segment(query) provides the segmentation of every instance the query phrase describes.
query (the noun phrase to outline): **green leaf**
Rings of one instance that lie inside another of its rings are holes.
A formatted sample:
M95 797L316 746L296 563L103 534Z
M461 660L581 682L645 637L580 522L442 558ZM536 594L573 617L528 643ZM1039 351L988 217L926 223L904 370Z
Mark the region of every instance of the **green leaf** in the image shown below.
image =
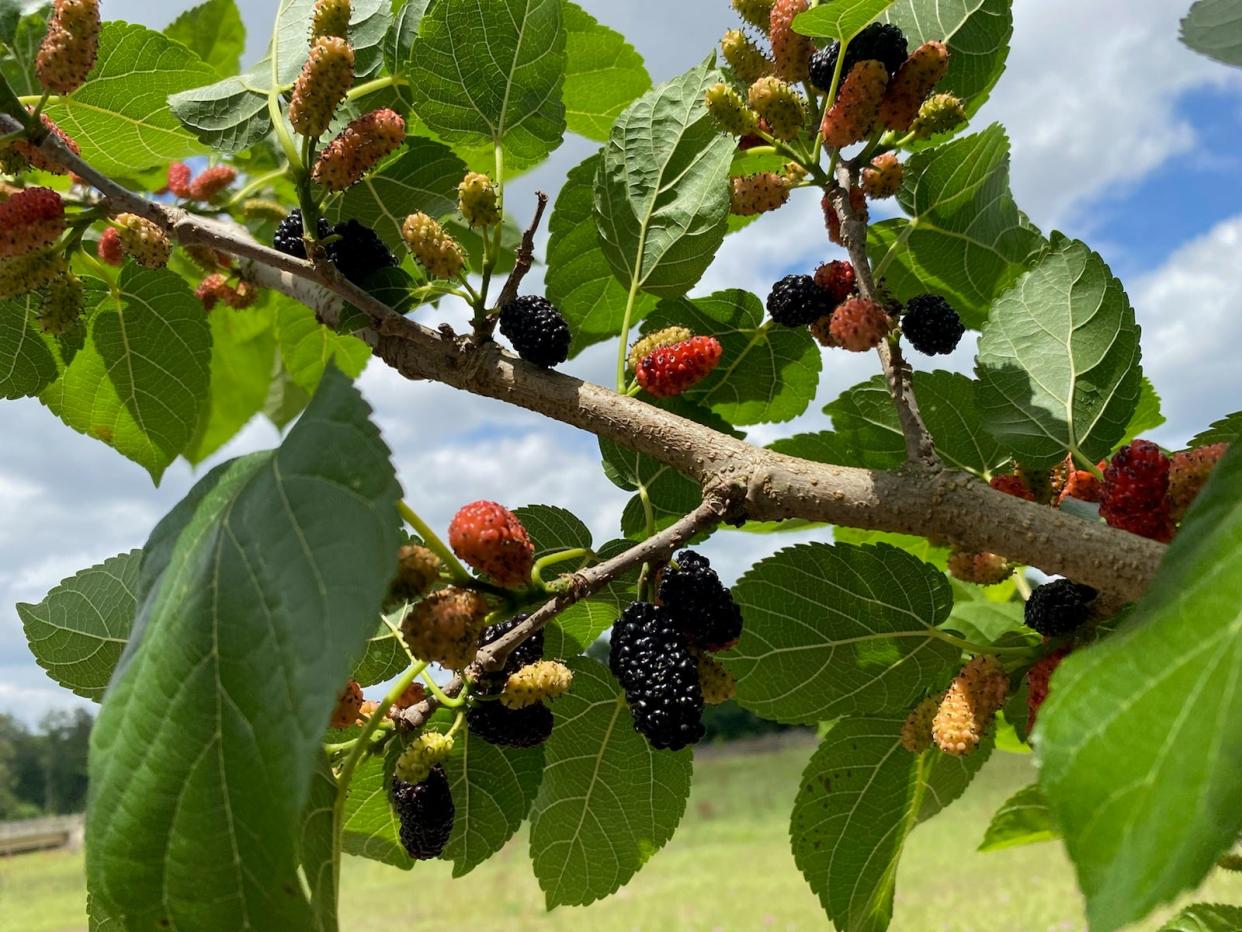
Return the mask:
M87 871L91 894L127 927L306 929L312 927L311 909L299 880L299 832L321 750L320 742L339 689L369 636L393 571L398 538L396 503L400 493L386 447L368 419L369 409L344 375L328 374L311 406L278 450L233 461L211 471L157 527L144 550L135 632L91 733Z
M442 856L453 863L453 877L462 877L501 850L519 829L533 805L544 770L544 747L519 749L496 747L463 731L457 737L452 754L444 765L449 780L456 811L452 834Z
M914 372L913 383L916 397L925 422L935 441L936 451L947 464L979 474L986 474L994 471L1008 460L1008 456L985 427L981 413L976 404L976 385L967 375L943 370Z
M947 547L938 546L925 538L897 533L865 530L847 527L835 526L832 533L834 543L860 546L875 544L886 544L905 551L922 561L943 570L945 568L949 551Z
M167 103L174 114L199 140L213 149L227 153L239 152L261 142L272 130L268 93L276 86L292 85L309 55L309 36L314 0L281 0L273 30L275 41L264 58L247 73L228 77L211 84L190 83L187 89L171 95ZM349 39L355 53L355 72L360 80L381 65L391 17L389 0L352 0Z
M515 509L514 513L528 532L535 546L536 558L541 557L553 552L570 549L590 549L592 545L592 534L582 521L566 509L543 505L530 505ZM572 569L573 564L565 564Z
M422 17L419 35L401 75L409 81L408 90L419 118L441 139L456 146L503 145L506 157L516 167L527 167L541 161L560 145L565 129L565 109L561 96L566 64L562 0L439 0Z
M37 294L33 293L0 301L0 398L9 399L36 396L59 376L60 368L54 348L55 339L41 330L38 320L41 309L41 300Z
M968 326L980 328L995 297L1009 287L1045 246L1041 236L1019 212L1009 189L1009 144L1002 128L995 124L983 131L916 154L909 159L898 200L912 220L889 220L871 226L868 247L878 273L901 301L929 291L945 296L959 312Z
M321 754L313 773L310 789L310 797L302 817L300 844L300 859L311 893L311 902L315 918L315 932L336 932L338 858L335 849L334 810L338 785L327 757Z
M979 378L976 400L988 429L1004 447L1030 468L1052 468L1069 452L1094 463L1107 454L1122 437L1138 403L1141 385L1139 329L1124 289L1099 256L1082 243L1055 236L1049 253L997 301L980 340L976 368Z
M1141 376L1138 402L1124 434L1117 446L1125 445L1133 440L1165 424L1167 420L1161 409L1161 398L1150 381L1146 376Z
M85 159L105 174L120 174L206 151L182 128L167 106L167 97L215 78L214 70L183 45L143 26L115 21L102 24L97 61L88 81L68 96L56 98L46 111L80 146Z
M353 669L352 677L363 687L374 685L388 681L403 672L409 666L409 657L402 642L387 624L381 620L376 632L367 643L364 654ZM404 613L404 605L390 618L398 625Z
M545 283L547 296L565 315L573 336L570 355L575 355L594 343L617 338L625 318L628 293L614 275L599 238L594 211L594 186L602 156L598 152L570 171L557 197L550 220ZM657 301L650 295L638 294L635 301L630 323L636 323L655 307Z
M41 400L70 427L108 443L123 455L145 467L157 484L168 465L192 443L209 389L211 335L206 316L184 279L169 270L145 270L130 262L120 271L117 299L106 293L91 315L87 340L58 380L42 392Z
M407 215L419 211L438 217L455 212L457 203L457 187L467 170L465 164L445 145L423 137L410 137L401 155L383 166L346 191L332 217L338 219L354 218L374 229L391 249L404 252L405 248L401 233L401 225Z
M1197 0L1181 23L1181 39L1187 46L1208 57L1229 65L1242 66L1242 0Z
M49 4L41 8L34 9L19 19L11 37L4 38L7 46L0 61L0 72L17 95L28 96L41 95L44 89L35 74L35 58L47 31L47 21L50 8Z
M1242 472L1242 450L1235 449L1223 459L1194 505L1144 597L1112 637L1067 656L1056 672L1048 701L1041 709L1035 735L1041 783L1078 873L1092 929L1111 930L1145 916L1155 906L1198 883L1242 831L1242 719L1235 713L1242 699Z
M724 239L729 211L729 167L735 147L734 139L720 132L704 103L705 89L722 79L709 60L643 95L618 118L603 153L596 180L595 206L604 254L626 291L641 289L661 297L680 297L698 282Z
M245 27L235 0L208 0L186 11L163 31L166 36L185 45L222 78L232 75L240 70L240 60L245 47Z
M822 352L806 328L774 328L765 323L766 314L761 299L748 292L734 289L699 298L662 301L643 327L645 334L676 324L688 327L697 334L715 336L725 351L716 371L684 394L687 398L705 406L735 425L788 421L804 412L817 393Z
M969 117L978 111L1003 73L1013 30L1012 0L898 0L880 18L899 26L906 36L911 50L932 39L944 41L949 49L949 70L936 86L936 93L951 93L963 99Z
M621 34L600 23L578 5L566 0L564 7L567 64L564 86L567 129L601 143L608 139L613 122L634 100L652 87L652 82L641 57Z
M1022 789L1006 800L993 816L978 850L991 851L1056 839L1060 836L1051 821L1051 816L1042 792L1036 783Z
M346 801L342 827L341 847L345 852L407 870L413 868L414 862L408 855L399 839L399 822L390 802L387 784L402 748L399 741L391 741L384 757L368 755L361 761L355 772Z
M957 632L967 639L977 643L992 644L1002 641L1006 644L1026 642L1035 646L1041 639L1024 624L1024 603L1020 601L996 602L983 599L957 602L949 619L943 627Z
M812 433L799 434L786 438L780 438L769 445L770 449L777 453L827 464L848 466L859 465L861 459L856 450L844 435L831 431L820 431Z
M282 432L305 408L310 400L310 394L295 383L284 366L282 360L278 357L275 363L268 395L263 408L264 415Z
M1242 410L1229 415L1211 424L1208 429L1201 432L1191 441L1190 446L1194 448L1219 443L1237 443L1242 440Z
M412 53L414 45L417 40L422 20L433 0L405 0L395 14L384 44L384 60L390 74L402 74ZM403 88L398 88L398 94L408 103L408 97Z
M1242 927L1242 907L1224 904L1197 903L1185 908L1161 928L1160 932L1233 932Z
M262 411L267 400L277 348L273 311L270 307L249 308L245 313L235 313L224 310L208 315L212 346L208 400L194 439L185 452L188 461L196 466L234 437L253 417Z
M692 751L656 751L633 727L624 696L604 666L583 656L568 662L575 674L572 691L552 704L556 725L545 747L546 763L543 780L533 807L529 844L533 867L549 909L562 905L586 905L618 890L671 838L683 813L690 788Z
M129 637L136 609L136 590L141 551L135 550L111 558L62 581L38 604L19 603L16 608L32 653L36 661L55 682L79 695L97 701L101 699Z
M740 644L720 657L738 680L737 703L763 717L781 722L813 724L843 715L905 713L935 684L955 671L961 650L938 639L935 628L948 617L953 602L945 575L902 550L887 545L859 546L812 543L787 548L753 566L732 589L746 622Z
M845 42L851 40L867 25L893 4L894 0L836 0L830 3L813 8L796 16L793 22L793 31L808 36L833 39Z
M352 379L360 375L370 357L370 351L366 344L352 336L337 333L319 323L311 309L293 300L280 299L276 309L276 329L281 358L285 368L293 382L307 393L314 393L327 366L332 363Z
M898 862L909 833L961 795L991 752L990 739L970 755L959 759L933 750L914 756L899 744L904 715L896 718L846 718L831 725L803 773L791 818L790 833L795 861L836 927L854 932L883 932L891 923Z

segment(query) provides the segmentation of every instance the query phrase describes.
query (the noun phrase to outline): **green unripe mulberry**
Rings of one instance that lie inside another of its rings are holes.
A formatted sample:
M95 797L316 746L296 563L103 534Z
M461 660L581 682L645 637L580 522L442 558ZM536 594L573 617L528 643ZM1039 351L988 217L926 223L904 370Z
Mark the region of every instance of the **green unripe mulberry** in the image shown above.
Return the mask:
M707 90L705 97L708 110L721 128L730 134L739 137L754 133L757 127L758 115L748 107L739 94L726 84L718 83Z

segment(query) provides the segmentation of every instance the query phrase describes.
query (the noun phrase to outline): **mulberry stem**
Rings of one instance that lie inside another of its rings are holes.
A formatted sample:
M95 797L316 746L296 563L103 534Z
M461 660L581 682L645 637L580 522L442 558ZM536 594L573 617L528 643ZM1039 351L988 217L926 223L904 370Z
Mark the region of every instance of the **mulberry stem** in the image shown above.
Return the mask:
M560 563L576 560L585 560L595 557L594 551L584 548L574 548L552 553L541 558L533 565L531 577L535 584L546 590L548 587L541 575L545 569Z
M399 77L390 75L375 79L353 87L347 92L346 99L353 100L386 88L408 85L408 81Z
M442 706L449 708L458 708L464 704L466 699L466 692L465 688L455 697L449 697L429 673L425 669L420 677Z
M226 207L231 208L241 203L268 183L284 176L288 173L289 165L272 171L251 180L244 186L227 202Z
M440 557L455 582L473 582L473 578L465 569L452 552L440 538L406 502L398 501L398 510L401 516L419 535L426 546Z

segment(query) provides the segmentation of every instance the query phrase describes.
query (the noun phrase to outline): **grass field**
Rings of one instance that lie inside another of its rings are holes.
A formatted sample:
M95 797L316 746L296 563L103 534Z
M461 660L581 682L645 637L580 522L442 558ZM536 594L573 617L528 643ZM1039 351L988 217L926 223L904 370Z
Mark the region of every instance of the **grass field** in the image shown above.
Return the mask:
M523 837L465 879L449 882L449 865L436 862L405 872L350 857L344 868L342 930L353 932L455 928L474 930L650 930L779 930L827 928L822 912L794 865L786 839L788 813L801 770L813 748L809 744L752 754L708 754L696 762L695 790L676 838L620 893L591 907L544 912L540 891L529 869ZM960 802L913 833L899 872L894 929L927 932L943 930L1019 932L1086 928L1070 868L1058 844L1046 843L980 855L974 850L994 808L1032 778L1028 758L998 753ZM0 860L0 931L45 932L84 929L82 855L53 852ZM1242 903L1242 875L1216 872L1205 885L1199 897ZM1136 928L1157 929L1160 923L1153 920Z

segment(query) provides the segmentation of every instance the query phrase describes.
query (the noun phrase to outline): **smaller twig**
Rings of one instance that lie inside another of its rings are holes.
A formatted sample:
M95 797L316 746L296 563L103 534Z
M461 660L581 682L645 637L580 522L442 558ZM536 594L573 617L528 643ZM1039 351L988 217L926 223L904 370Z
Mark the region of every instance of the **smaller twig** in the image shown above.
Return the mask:
M524 641L539 631L555 617L577 602L586 598L640 564L667 559L674 551L699 533L726 520L740 504L745 490L739 485L722 485L709 490L700 505L673 525L613 558L572 575L570 584L501 638L480 649L464 675L473 681L480 675L500 669L511 652ZM401 712L400 722L403 727L418 728L425 724L440 705L440 700L433 695ZM447 697L455 697L463 688L466 679L458 674L441 690Z
M550 198L545 192L536 192L537 205L532 221L524 233L518 250L515 264L498 297L491 316L481 329L486 331L485 336L489 337L494 326L496 313L517 297L519 289L523 280L532 267L534 259L534 240Z
M939 465L932 438L922 419L912 385L912 370L904 358L898 340L884 340L877 349L889 391L899 416L909 461L925 467L933 468ZM853 182L851 166L843 163L836 167L836 184L827 192L840 221L841 236L854 267L858 290L861 297L874 301L877 293L866 250L867 223L855 214L849 195Z

